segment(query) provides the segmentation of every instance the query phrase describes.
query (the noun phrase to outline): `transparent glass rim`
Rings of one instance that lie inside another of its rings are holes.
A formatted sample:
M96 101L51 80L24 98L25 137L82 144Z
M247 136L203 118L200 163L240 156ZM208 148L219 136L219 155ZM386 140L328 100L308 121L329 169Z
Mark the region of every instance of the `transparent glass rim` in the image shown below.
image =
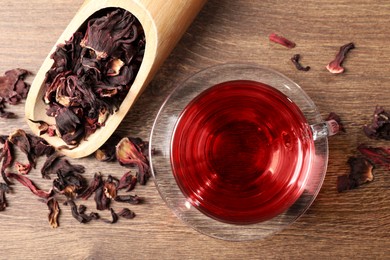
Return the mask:
M179 116L188 103L205 90L219 83L234 80L251 80L264 83L282 92L298 105L310 125L323 122L320 113L311 98L304 92L300 86L279 72L256 64L230 63L205 68L191 76L176 86L163 103L155 119L150 136L150 163L156 188L167 205L179 219L194 229L206 235L223 240L238 241L261 239L280 231L284 229L293 223L306 212L317 196L323 183L327 169L328 157L328 142L326 136L314 142L313 171L319 174L310 174L305 190L295 203L283 213L269 220L254 224L242 225L224 223L209 217L191 205L178 186L172 172L170 161L170 141ZM159 152L152 154L152 150Z

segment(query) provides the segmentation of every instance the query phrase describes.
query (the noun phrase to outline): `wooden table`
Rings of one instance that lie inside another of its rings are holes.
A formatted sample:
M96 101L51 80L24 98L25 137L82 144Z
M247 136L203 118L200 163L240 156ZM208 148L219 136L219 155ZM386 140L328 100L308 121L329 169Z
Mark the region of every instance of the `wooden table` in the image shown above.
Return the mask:
M138 186L135 192L146 199L144 204L131 207L138 216L132 220L122 220L113 225L97 222L82 225L72 218L69 208L61 205L60 227L52 230L47 222L47 207L21 185L15 185L14 193L8 195L9 207L0 214L0 259L9 259L164 259L338 259L343 258L390 259L390 172L382 168L375 169L375 181L361 188L343 193L336 193L336 177L349 171L347 160L349 156L357 154L356 147L361 143L389 146L388 142L373 141L363 135L362 126L370 121L375 105L381 105L390 109L390 32L390 5L388 1L304 0L293 1L249 0L209 0L197 18L118 130L121 134L148 138L154 118L162 102L175 85L190 75L211 65L230 62L254 62L279 71L297 82L312 98L324 117L331 111L340 114L348 133L332 137L329 141L330 155L327 173L324 184L315 202L305 215L284 231L263 240L246 242L229 242L211 238L196 232L181 222L167 207L151 181L145 186ZM64 0L6 1L2 0L0 11L0 73L12 68L21 67L36 73L48 52L81 4L82 0ZM87 166L86 176L90 179L96 171L120 176L127 170L115 163L97 163L92 157L71 161ZM338 75L331 74L324 67L333 59L340 46L352 41L357 47L347 56L345 73ZM18 128L29 130L23 119L23 105L8 108L18 114L18 119L0 119L1 134L7 134ZM297 45L292 51L268 41L268 34L277 32L295 41ZM312 66L309 72L296 71L289 58L296 53L302 54L302 64ZM44 160L40 160L37 168L29 176L43 188L50 188L50 182L41 179L39 168ZM85 205L93 207L93 200L88 200ZM108 217L108 212L102 212L103 216Z

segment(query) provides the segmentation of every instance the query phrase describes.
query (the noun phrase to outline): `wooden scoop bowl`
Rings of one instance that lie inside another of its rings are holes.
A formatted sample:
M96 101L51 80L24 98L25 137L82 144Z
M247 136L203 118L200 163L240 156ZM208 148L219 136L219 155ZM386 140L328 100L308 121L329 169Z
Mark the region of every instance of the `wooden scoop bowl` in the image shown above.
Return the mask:
M40 68L32 84L26 101L25 112L26 119L30 127L35 134L39 135L39 124L33 123L31 120L35 121L42 120L50 124L54 124L54 118L46 116L46 105L43 100L45 89L44 81L46 72L53 66L53 60L49 57L55 50L57 45L70 39L74 32L76 32L85 21L98 11L107 8L121 8L130 12L135 15L142 25L145 32L146 44L144 56L141 66L129 92L122 103L118 111L109 117L104 126L99 129L85 140L81 141L79 145L73 149L64 149L60 151L64 154L74 158L85 157L97 150L113 133L142 92L151 80L163 62L170 53L204 4L207 0L86 0L68 26L60 37ZM41 136L48 141L51 145L57 148L65 146L65 142L59 137L51 137L46 134Z

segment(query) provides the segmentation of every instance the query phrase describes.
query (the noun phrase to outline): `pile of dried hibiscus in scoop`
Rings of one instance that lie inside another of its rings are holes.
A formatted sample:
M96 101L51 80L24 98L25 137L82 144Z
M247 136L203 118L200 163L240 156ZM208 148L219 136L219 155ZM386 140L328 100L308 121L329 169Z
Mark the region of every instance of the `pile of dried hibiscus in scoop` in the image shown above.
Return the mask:
M73 217L81 223L86 223L92 220L100 220L109 223L115 223L119 217L128 218L134 218L136 213L125 207L116 212L112 206L112 201L127 204L140 204L144 199L130 193L138 183L145 185L150 175L148 159L145 155L148 145L139 138L121 138L114 136L100 149L96 153L96 158L101 161L116 160L123 166L137 166L138 171L134 177L128 169L119 180L109 174L106 178L100 173L96 173L93 179L89 183L83 175L85 168L81 165L73 164L60 154L42 138L28 134L20 129L7 136L0 136L0 142L3 146L0 151L1 173L4 182L0 182L0 212L7 208L6 194L12 191L13 181L17 181L26 187L42 201L46 203L49 209L49 223L55 229L58 225L60 211L59 200L65 200L64 205L70 206ZM40 171L43 179L52 179L52 187L48 190L41 190L28 176L30 170L36 167L38 158L43 156L47 157ZM97 211L110 210L111 219L100 218L99 214L95 212L86 213L86 206L82 205L76 206L76 200L86 200L93 195ZM16 161L15 154L16 147L26 155L27 162Z
M145 47L145 34L139 21L129 12L118 8L103 16L88 20L86 31L81 30L74 33L71 39L64 44L58 45L56 51L50 56L54 61L52 68L46 73L44 101L48 106L46 114L55 118L55 125L51 126L41 121L35 122L44 125L41 129L52 129L45 132L50 135L56 135L62 138L67 145L77 145L81 140L86 138L93 133L100 127L104 125L109 115L117 110L127 94L137 74L143 59Z

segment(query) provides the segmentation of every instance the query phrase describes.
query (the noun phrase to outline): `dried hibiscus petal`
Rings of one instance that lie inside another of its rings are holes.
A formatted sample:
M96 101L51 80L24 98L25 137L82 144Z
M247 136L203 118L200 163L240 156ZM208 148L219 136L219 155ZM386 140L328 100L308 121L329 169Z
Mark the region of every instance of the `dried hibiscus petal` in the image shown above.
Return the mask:
M8 137L9 141L16 146L24 153L25 153L27 157L30 164L34 167L35 167L35 162L31 155L31 147L30 142L25 131L21 129L18 129Z
M48 191L44 191L40 189L28 178L22 175L17 174L8 172L6 175L8 177L16 180L26 187L30 189L32 193L39 197L47 199L47 198L51 197L52 193L52 190Z
M94 192L95 192L97 188L101 186L103 182L101 174L96 173L94 176L94 178L90 183L88 187L84 190L82 194L79 195L79 197L85 200L89 198L93 193Z
M139 197L136 195L118 195L115 197L115 201L120 202L122 202L132 204L139 204L143 202L143 199Z
M337 188L338 192L340 192L356 188L365 183L372 181L374 177L372 172L373 166L370 161L362 157L349 157L348 163L351 169L349 174L341 175L343 176L338 176L337 183Z
M361 144L358 148L359 152L360 152L372 162L376 165L384 166L385 167L390 170L390 150L389 148L377 147L373 147L362 145Z
M112 219L113 220L103 219L101 220L106 223L113 224L117 222L119 217L118 218L118 214L111 208L110 207L110 211Z
M282 36L278 35L274 33L273 33L269 35L269 40L273 42L277 43L291 49L292 47L293 49L296 45L295 43Z
M385 111L383 107L376 107L374 113L373 118L371 124L367 125L363 127L363 130L367 137L374 139L379 139L390 140L390 115L389 113Z
M59 226L59 222L58 222L60 211L59 204L57 200L53 198L50 198L47 202L47 204L49 211L48 217L49 223L52 228L56 228Z
M0 76L0 97L4 99L7 103L15 105L22 99L27 97L27 94L29 90L30 85L24 82L25 77L30 73L26 70L17 68L17 69L10 70L5 72L4 76Z
M126 191L130 191L133 190L137 182L137 178L130 173L130 171L124 174L119 181L117 188L117 190L123 189L126 188Z
M114 199L117 195L117 181L116 183L111 175L109 175L107 179L104 183L104 193L107 198Z
M145 185L147 181L150 176L149 169L149 163L146 157L142 152L141 148L139 147L128 138L124 138L116 145L116 155L117 159L121 165L129 166L136 165L138 168L137 179L140 184Z
M127 219L131 219L135 217L135 213L129 209L128 208L124 208L119 212L116 214L119 216Z
M291 59L292 62L295 66L297 70L304 71L308 71L310 70L310 66L303 66L300 62L300 56L299 54L295 54Z
M111 199L107 197L104 191L104 187L105 186L101 185L95 190L95 195L94 199L96 203L96 209L99 210L106 210L110 208Z
M58 153L54 153L48 157L45 162L41 169L42 177L48 179L50 179L50 175L53 174L57 174L64 175L64 176L69 173L84 173L85 169L84 166L80 165L75 165L71 164L68 160L64 159L62 155Z
M11 183L7 178L5 170L12 165L13 159L14 161L12 146L8 139L6 140L5 141L3 147L1 151L0 157L0 161L2 161L1 173L2 175L3 180L5 181L7 185L10 185Z
M329 72L337 74L339 73L343 73L344 71L344 67L342 67L342 64L345 58L347 53L351 50L355 48L354 44L351 42L340 47L340 49L336 56L334 60L329 63L326 67Z
M5 193L9 193L9 186L7 184L3 183L0 182L0 211L4 211L7 206L6 198Z
M71 209L72 215L75 219L81 223L87 223L93 220L99 219L100 217L97 213L93 212L89 213L91 214L85 214L86 208L87 207L80 205L80 211L77 207L77 206L73 200L69 200L63 204L68 205L72 208Z

